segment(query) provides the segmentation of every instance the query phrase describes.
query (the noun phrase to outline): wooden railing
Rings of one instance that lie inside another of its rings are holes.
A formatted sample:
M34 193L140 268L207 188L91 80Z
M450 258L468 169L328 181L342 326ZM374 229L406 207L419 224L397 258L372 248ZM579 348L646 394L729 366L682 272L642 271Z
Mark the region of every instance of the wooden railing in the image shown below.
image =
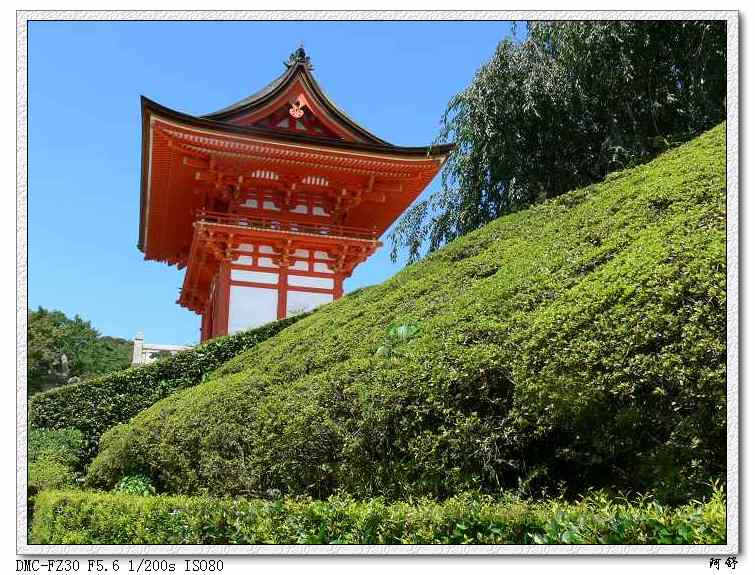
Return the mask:
M284 217L261 217L205 211L201 211L198 215L199 222L246 227L252 229L263 229L277 231L288 231L318 235L339 236L374 241L378 239L377 229L370 230L363 228L333 224L317 223L304 223Z

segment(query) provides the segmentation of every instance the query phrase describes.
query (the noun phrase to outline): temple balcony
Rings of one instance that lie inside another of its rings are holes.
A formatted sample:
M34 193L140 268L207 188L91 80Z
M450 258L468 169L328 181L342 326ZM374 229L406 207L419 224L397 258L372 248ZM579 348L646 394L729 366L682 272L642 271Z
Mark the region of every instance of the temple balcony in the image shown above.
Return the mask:
M239 214L204 211L198 213L195 225L205 226L218 225L235 227L244 230L256 230L276 233L282 236L290 234L303 234L321 237L326 236L337 238L364 240L374 242L378 240L379 233L376 228L369 229L330 223L318 223L304 222L288 215L278 215L267 217L262 217Z

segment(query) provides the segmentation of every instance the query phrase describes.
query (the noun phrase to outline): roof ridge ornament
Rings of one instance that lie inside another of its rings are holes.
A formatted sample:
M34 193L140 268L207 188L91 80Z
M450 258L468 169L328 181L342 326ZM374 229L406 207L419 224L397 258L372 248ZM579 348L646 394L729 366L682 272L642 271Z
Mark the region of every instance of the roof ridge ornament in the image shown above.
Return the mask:
M313 69L313 65L311 63L310 58L306 53L302 42L297 50L294 51L289 57L288 61L284 63L287 68L298 65L303 65L306 69L311 70Z

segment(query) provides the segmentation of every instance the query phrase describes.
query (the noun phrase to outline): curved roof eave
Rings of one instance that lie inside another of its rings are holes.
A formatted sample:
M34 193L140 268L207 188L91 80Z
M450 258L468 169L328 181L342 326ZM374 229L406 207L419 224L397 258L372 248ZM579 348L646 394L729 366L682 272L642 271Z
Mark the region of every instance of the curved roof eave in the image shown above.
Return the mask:
M260 137L275 142L306 143L333 149L362 151L411 157L425 157L440 158L443 163L456 144L451 143L417 147L395 146L374 136L356 124L341 111L319 88L313 78L311 86L329 109L370 137L368 142L350 142L303 134L285 133L271 129L233 124L219 120L243 109L249 109L270 100L296 75L296 71L300 69L311 79L311 76L305 66L297 65L290 68L282 75L260 91L235 105L212 114L197 117L168 108L142 95L141 99L142 121L142 155L140 201L140 226L137 246L140 251L145 252L146 216L148 198L146 190L148 186L150 146L150 117L155 114L191 127L209 129L233 135Z
M267 128L238 125L206 118L194 116L174 110L142 96L142 114L144 122L152 114L156 114L164 118L182 123L188 126L213 130L231 135L250 136L286 143L307 143L323 147L344 150L354 150L411 157L439 157L447 155L454 147L454 143L415 147L409 146L398 146L387 143L351 142L306 134L287 133Z

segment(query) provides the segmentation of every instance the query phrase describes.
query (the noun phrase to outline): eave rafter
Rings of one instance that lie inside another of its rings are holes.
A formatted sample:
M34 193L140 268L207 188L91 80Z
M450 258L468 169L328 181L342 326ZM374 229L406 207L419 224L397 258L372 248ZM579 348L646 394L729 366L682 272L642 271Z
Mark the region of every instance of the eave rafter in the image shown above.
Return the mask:
M368 176L373 175L385 178L410 180L419 177L433 176L442 162L442 158L429 157L411 160L402 158L385 158L378 155L366 155L346 154L338 150L321 151L317 149L299 146L248 141L246 142L224 137L189 133L165 126L156 126L154 130L168 138L171 147L198 158L213 155L230 159L234 158L242 162L253 162L269 166L297 166L309 169L321 169L335 174L339 172L353 173Z
M247 197L251 197L254 193L264 191L274 191L279 193L275 199L278 209L292 209L304 196L321 196L328 212L340 223L349 211L365 201L376 203L386 203L387 192L402 193L404 188L402 183L394 184L388 183L382 187L373 174L366 176L346 176L342 174L333 175L311 176L296 175L274 172L268 164L218 160L216 155L211 155L207 158L199 159L195 157L185 156L182 160L183 164L194 170L192 180L196 183L195 192L217 197L235 203L235 207Z

